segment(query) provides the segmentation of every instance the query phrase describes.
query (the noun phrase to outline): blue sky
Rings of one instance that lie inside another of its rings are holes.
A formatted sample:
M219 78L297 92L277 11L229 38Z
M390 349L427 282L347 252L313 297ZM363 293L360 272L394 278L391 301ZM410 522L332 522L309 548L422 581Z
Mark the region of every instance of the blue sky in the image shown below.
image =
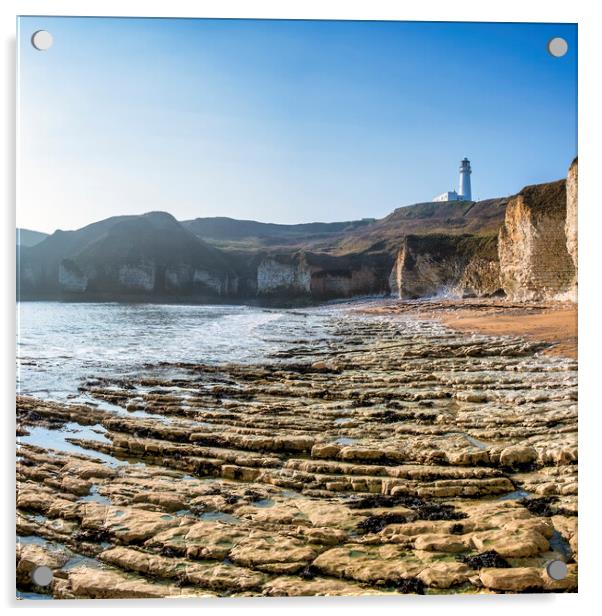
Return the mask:
M459 160L467 155L472 162L473 198L481 199L515 193L524 185L562 178L577 151L577 26L568 24L463 24L441 23L72 18L23 17L19 23L19 226L46 231L75 228L112 215L165 209L181 220L201 216L224 216L286 223L382 217L398 206L429 200L437 193L457 188ZM55 45L43 53L30 45L30 35L41 28L52 32ZM561 35L569 42L569 54L558 60L546 52L547 41Z

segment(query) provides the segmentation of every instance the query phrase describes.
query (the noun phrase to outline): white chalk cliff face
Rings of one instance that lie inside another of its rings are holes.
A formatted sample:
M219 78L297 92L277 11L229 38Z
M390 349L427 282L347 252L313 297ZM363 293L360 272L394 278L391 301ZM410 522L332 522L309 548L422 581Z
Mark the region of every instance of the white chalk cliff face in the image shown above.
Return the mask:
M149 297L196 297L200 302L237 294L239 281L229 257L187 230L172 216L164 212L151 212L143 215L114 217L71 232L58 231L33 246L23 248L19 254L18 266L20 298L28 299L67 298L112 300L134 296L138 299Z
M330 271L325 269L316 268L312 274L311 283L311 292L313 297L320 298L344 298L365 295L381 295L385 293L387 288L387 282L379 271L372 265L368 264L346 269Z
M297 256L292 259L279 259L275 257L264 258L260 263L257 270L257 295L269 295L284 292L294 295L304 295L310 293L311 281L311 271L305 260L301 256Z
M565 229L567 207L566 192L566 182L562 180L557 182L526 187L517 195L511 199L507 207L505 220L499 234L499 255L502 286L508 298L517 301L536 300L534 301L562 298L566 299L575 276L575 267L567 248L567 240Z
M127 289L149 291L153 291L155 284L155 269L153 264L141 264L139 265L122 265L118 271L118 280L121 285Z
M214 293L219 296L228 296L236 295L238 291L238 277L224 273L218 273L200 269L194 269L192 276L192 284L194 289L199 291L206 290Z
M186 264L167 266L165 269L165 288L166 292L182 293L187 291L208 292L221 296L236 292L236 280L224 273L218 273L196 268Z
M352 259L345 257L326 257L322 255L300 253L291 255L268 256L261 260L257 268L257 296L305 297L317 300L379 294L384 295L388 289L386 277L379 263L364 262L360 259Z
M76 267L72 265L67 260L60 264L58 276L59 278L59 285L64 289L71 292L76 292L80 293L85 292L88 286L88 276L81 272Z
M576 301L577 297L578 256L578 238L577 240L578 229L578 159L576 158L569 169L567 180L567 206L565 230L567 243L567 250L572 259L575 270L575 274L570 291L573 300Z
M497 240L476 235L408 235L403 240L389 278L390 293L401 298L484 296L504 294L512 301L577 300L577 187L578 167L576 158L569 170L567 180L526 187L509 200Z
M497 258L495 238L475 238L468 236L434 236L408 236L404 241L399 251L389 279L389 284L392 295L404 299L441 296L461 298L467 296L490 296L500 292L499 262Z

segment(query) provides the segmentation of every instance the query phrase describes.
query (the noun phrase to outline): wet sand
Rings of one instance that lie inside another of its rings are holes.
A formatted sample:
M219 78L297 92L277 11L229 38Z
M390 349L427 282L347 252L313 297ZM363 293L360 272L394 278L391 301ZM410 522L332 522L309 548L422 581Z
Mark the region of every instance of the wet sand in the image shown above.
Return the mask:
M544 354L577 359L577 306L571 303L551 303L515 304L493 300L441 300L437 301L403 302L387 302L383 305L374 305L366 310L376 314L409 314L418 317L436 319L455 330L470 333L481 333L496 336L506 335L523 337L527 340L546 343L551 346L543 350Z

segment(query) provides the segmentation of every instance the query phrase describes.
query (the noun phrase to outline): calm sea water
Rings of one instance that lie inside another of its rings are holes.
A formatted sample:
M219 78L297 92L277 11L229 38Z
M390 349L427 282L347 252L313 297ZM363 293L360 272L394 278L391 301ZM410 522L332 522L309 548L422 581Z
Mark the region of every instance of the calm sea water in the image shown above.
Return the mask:
M141 373L145 364L163 362L249 362L267 360L271 354L300 339L311 343L312 338L326 335L322 325L329 320L336 306L299 310L282 310L243 306L207 306L99 303L23 302L18 305L17 352L17 388L20 393L43 398L62 399L76 395L78 385L88 377Z

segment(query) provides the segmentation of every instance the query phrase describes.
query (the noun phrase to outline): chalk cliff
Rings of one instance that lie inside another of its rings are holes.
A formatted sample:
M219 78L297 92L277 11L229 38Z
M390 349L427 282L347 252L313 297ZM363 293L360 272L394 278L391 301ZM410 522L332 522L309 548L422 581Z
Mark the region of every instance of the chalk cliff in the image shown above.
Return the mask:
M500 230L498 244L501 278L501 284L508 298L519 301L528 300L547 300L557 298L566 298L575 276L575 267L567 248L567 238L565 232L567 208L567 184L565 180L555 182L525 187L521 192L510 200L507 207L504 224Z
M318 300L345 298L361 295L388 294L387 272L390 268L392 259L388 253L381 252L339 256L306 252L299 253L271 255L261 260L257 268L257 295L261 297L306 297Z
M578 249L577 231L578 221L578 214L577 210L578 198L578 160L576 157L569 169L566 186L567 196L567 205L565 231L566 235L568 252L571 257L575 270L574 277L570 287L570 295L575 302L577 298Z
M139 216L113 217L72 232L58 231L32 246L19 245L19 298L113 300L260 301L281 303L314 301L370 295L391 295L403 298L442 296L458 297L504 295L514 301L576 298L577 229L577 160L573 162L566 180L527 187L513 197L476 202L422 203L397 209L383 219L297 225L275 225L222 218L178 222L169 213L153 212Z
M577 158L569 169L567 180L526 187L505 203L505 215L497 237L490 232L495 229L495 216L491 216L491 207L483 219L483 224L478 233L451 234L434 232L417 234L409 233L402 238L389 279L390 294L403 298L442 296L454 297L504 295L513 301L563 299L576 301L577 245ZM447 222L453 230L452 218Z
M311 291L311 271L304 254L299 253L290 255L273 255L262 259L257 268L257 294L267 296L285 295L292 296L309 295Z
M171 215L161 212L153 212L140 216L115 217L73 232L58 231L35 246L20 249L20 294L22 298L54 297L94 299L118 299L136 297L194 296L206 299L237 295L238 279L229 258L182 227Z
M466 235L454 236L437 234L423 236L409 235L405 238L398 252L389 280L389 285L392 295L407 299L438 296L458 297L477 296L489 296L500 293L500 273L497 255L497 236L478 236Z

